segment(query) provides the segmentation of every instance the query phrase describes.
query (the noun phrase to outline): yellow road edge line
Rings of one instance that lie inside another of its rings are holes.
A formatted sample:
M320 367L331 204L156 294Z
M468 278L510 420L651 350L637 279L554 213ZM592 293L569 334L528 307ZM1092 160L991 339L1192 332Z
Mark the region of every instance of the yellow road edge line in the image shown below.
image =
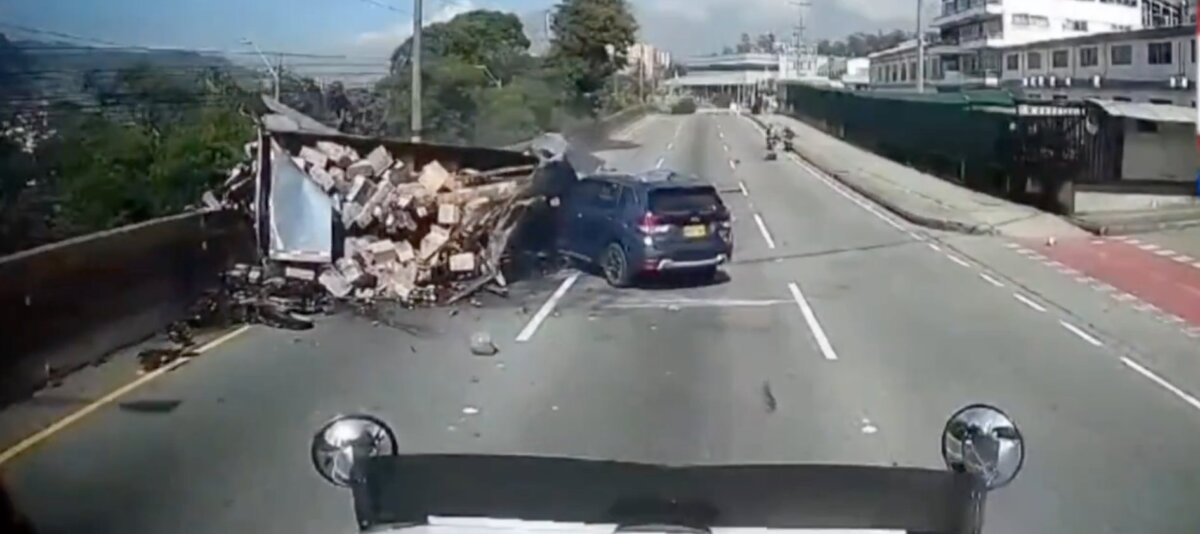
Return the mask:
M59 432L67 428L90 414L162 375L188 362L192 358L180 358L167 365L141 376L137 379L113 391L93 402L57 421L48 427L26 438L0 453L0 467L29 449L39 444ZM244 325L205 344L194 351L197 355L202 354L244 333L250 329L250 325Z

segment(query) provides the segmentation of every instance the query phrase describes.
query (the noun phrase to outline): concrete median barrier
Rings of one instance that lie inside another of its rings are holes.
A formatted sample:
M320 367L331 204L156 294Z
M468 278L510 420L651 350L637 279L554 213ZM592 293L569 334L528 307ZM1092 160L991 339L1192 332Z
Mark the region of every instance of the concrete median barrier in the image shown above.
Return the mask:
M5 334L0 341L0 405L25 397L45 385L50 378L100 361L115 350L147 338L184 316L188 306L205 289L215 284L224 268L253 254L252 235L243 216L228 211L208 211L176 215L76 238L0 258L0 307Z

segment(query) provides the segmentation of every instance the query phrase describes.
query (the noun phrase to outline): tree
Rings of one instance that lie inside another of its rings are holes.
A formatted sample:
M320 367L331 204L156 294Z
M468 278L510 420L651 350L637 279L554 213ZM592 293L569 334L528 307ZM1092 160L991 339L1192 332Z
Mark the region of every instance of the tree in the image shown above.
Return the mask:
M736 46L736 52L740 54L748 53L753 52L754 46L748 33L742 33L739 43Z
M422 30L422 62L436 62L445 57L453 57L466 63L493 66L496 62L511 61L511 57L524 54L528 51L530 44L524 33L522 24L516 15L497 11L477 10L461 14L446 22L432 24ZM393 73L399 74L408 67L413 43L410 37L394 51L391 58Z
M552 26L554 36L551 45L550 58L557 68L573 85L578 96L592 96L605 86L606 82L613 74L626 66L628 49L635 41L638 25L626 0L565 0L555 8Z
M769 33L761 34L757 37L756 46L757 51L763 53L770 53L774 52L776 43L776 37L773 33Z

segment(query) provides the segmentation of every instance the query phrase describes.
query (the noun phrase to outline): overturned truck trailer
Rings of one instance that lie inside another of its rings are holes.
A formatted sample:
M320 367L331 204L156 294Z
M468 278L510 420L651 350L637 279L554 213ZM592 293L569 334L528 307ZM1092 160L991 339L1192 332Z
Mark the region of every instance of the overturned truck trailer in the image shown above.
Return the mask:
M280 268L288 280L317 284L338 299L391 300L412 305L452 302L491 283L503 287L520 269L515 257L553 253L556 199L578 178L570 160L600 166L595 157L565 153L575 150L551 137L531 144L525 152L416 143L351 135L264 121L252 168L256 189L252 206L259 250L266 263Z

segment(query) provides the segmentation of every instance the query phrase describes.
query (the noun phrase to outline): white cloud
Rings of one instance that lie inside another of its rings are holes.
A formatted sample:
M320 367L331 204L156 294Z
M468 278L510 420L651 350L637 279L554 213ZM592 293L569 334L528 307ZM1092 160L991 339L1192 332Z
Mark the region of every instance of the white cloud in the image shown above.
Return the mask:
M373 52L385 55L389 54L412 35L412 24L411 19L407 22L396 24L385 29L365 32L359 34L353 38L353 48L358 52ZM441 3L438 9L424 14L424 25L447 21L460 14L480 8L471 0L452 0Z
M789 39L798 17L797 8L785 0L632 0L641 28L641 39L680 54L686 55L719 51L722 46L734 44L742 32L754 34L773 32L782 39ZM909 29L915 16L915 2L911 0L812 0L805 20L809 39L840 38L857 31ZM934 0L924 0L927 8L938 3Z

